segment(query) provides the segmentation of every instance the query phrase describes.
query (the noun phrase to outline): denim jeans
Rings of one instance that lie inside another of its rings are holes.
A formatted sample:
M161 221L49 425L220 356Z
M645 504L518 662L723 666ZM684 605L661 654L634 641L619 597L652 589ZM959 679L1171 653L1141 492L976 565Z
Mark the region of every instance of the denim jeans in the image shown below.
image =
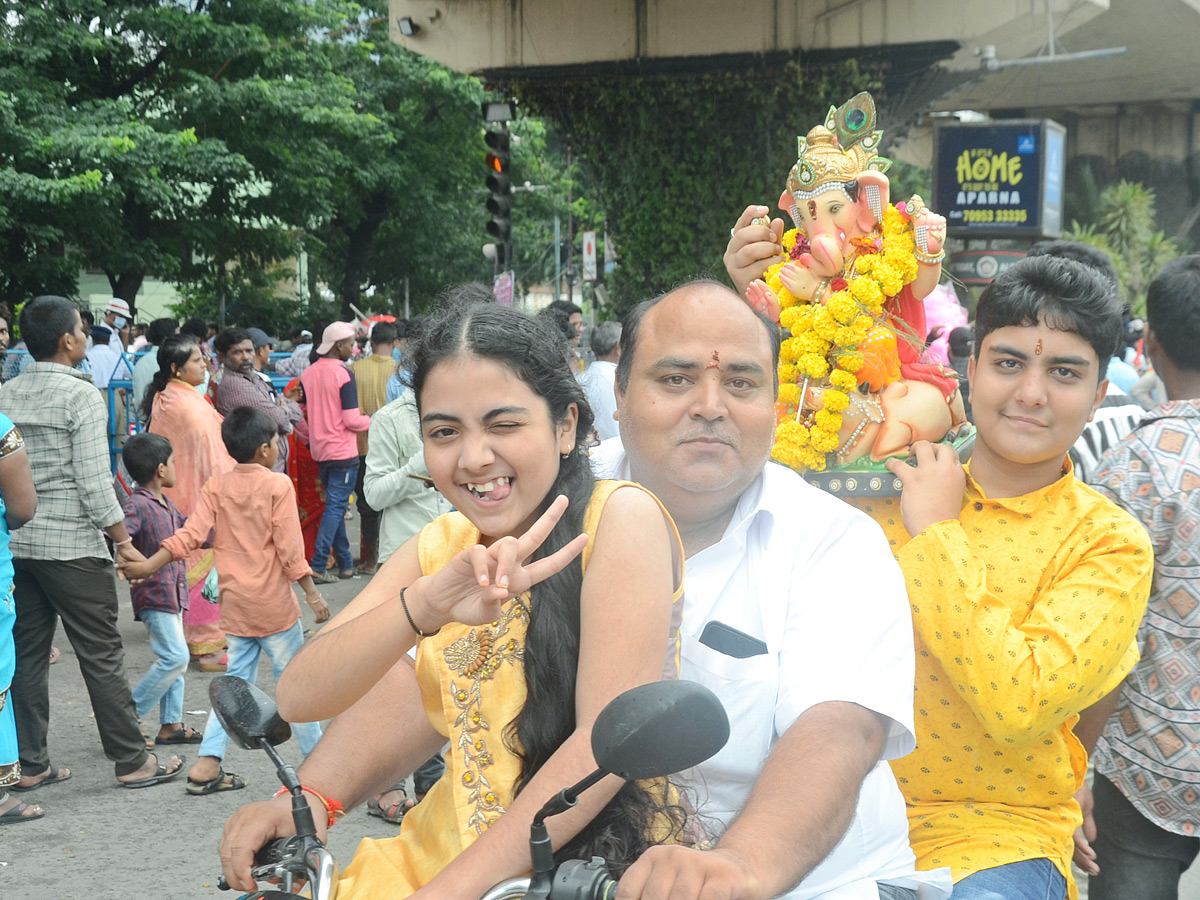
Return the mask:
M344 516L349 504L349 498L355 487L359 461L357 457L347 460L318 462L319 473L326 492L325 508L315 541L311 566L315 574L325 573L331 548L335 555L339 568L345 571L353 570L353 560L346 531Z
M1049 859L1039 858L1011 863L979 871L961 880L954 885L950 900L1063 900L1067 895L1066 881Z
M260 652L264 652L271 660L276 681L303 644L303 631L299 618L292 627L278 633L262 637L247 637L228 634L228 656L227 675L242 677L252 684L256 682ZM198 755L223 759L230 739L214 713L210 713ZM320 723L293 723L292 729L296 736L303 754L308 755L316 745L322 734Z
M1097 839L1091 843L1096 852L1101 874L1089 878L1089 897L1093 900L1110 900L1136 897L1140 900L1175 900L1178 896L1180 878L1195 859L1200 848L1200 839L1166 831L1143 816L1110 780L1097 772L1094 782L1093 791L1095 801L1094 814L1097 827Z
M150 647L156 658L132 692L138 718L143 717L158 703L160 724L178 723L183 721L185 673L189 660L189 650L184 636L182 614L153 610L144 610L139 614L149 631Z

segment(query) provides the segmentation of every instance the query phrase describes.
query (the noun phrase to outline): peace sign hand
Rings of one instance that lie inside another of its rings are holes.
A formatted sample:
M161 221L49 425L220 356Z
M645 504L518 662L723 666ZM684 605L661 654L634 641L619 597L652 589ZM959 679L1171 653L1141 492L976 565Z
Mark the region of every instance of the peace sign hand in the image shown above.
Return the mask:
M477 625L498 621L502 604L567 566L586 546L589 537L582 533L550 556L531 562L529 558L547 538L567 508L569 500L561 494L522 536L504 536L488 546L477 544L461 551L437 573L418 579L406 593L409 612L423 630L432 631L449 622Z

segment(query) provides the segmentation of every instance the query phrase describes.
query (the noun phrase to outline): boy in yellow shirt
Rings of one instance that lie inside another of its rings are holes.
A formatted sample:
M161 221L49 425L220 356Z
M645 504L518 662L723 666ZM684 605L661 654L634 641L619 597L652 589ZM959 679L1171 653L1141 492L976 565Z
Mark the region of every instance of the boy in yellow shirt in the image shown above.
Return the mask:
M917 750L891 764L908 805L911 840L919 869L951 866L955 883L952 900L1077 897L1070 870L1074 830L1082 818L1073 795L1082 782L1088 754L1072 730L1080 713L1117 688L1138 659L1136 635L1150 586L1152 553L1145 531L1135 519L1074 477L1067 452L1106 395L1105 364L1117 347L1123 323L1113 288L1078 262L1046 257L1025 259L996 280L979 300L975 352L967 367L978 442L966 468L948 446L916 443L910 461L891 460L887 466L904 484L900 501L873 501L863 506L886 530L908 582L917 653L916 704Z

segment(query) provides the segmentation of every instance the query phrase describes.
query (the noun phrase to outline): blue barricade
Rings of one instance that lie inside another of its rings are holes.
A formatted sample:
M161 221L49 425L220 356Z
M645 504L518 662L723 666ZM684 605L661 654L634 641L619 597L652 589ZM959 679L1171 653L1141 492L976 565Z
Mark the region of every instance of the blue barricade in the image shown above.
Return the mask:
M116 473L117 461L125 438L137 433L141 428L136 407L139 399L133 397L133 382L129 379L111 379L106 387L107 431L111 470ZM271 382L277 391L282 392L291 379L268 371ZM138 360L145 356L147 351L135 353L124 353L125 361L131 371ZM28 351L23 349L8 350L8 356L16 358L29 356ZM282 352L270 354L272 365L280 359L291 357L290 353ZM5 368L11 372L14 367L6 364ZM20 369L25 367L17 362Z

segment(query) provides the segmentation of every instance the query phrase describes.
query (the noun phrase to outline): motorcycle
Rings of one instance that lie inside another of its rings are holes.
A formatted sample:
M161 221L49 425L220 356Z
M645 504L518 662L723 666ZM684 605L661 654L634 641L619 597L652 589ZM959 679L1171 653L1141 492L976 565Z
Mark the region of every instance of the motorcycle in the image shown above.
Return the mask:
M532 823L530 836L531 876L502 881L486 893L480 900L512 900L522 896L530 900L611 900L617 886L603 859L567 860L556 866L545 820L575 807L581 793L611 773L630 781L667 776L697 765L718 752L729 739L729 722L719 699L708 689L691 681L669 681L642 685L618 695L601 712L593 725L591 741L597 769L579 782L560 791L541 808ZM220 723L243 749L263 749L276 765L278 776L290 794L295 834L269 843L257 852L251 874L256 881L277 880L281 888L244 894L239 900L281 900L296 897L292 889L307 881L312 900L335 900L337 887L337 868L334 858L317 836L313 816L294 768L284 761L275 747L290 738L291 727L281 719L273 701L257 687L236 676L220 676L210 684L210 699ZM217 887L228 891L229 886L221 876Z

